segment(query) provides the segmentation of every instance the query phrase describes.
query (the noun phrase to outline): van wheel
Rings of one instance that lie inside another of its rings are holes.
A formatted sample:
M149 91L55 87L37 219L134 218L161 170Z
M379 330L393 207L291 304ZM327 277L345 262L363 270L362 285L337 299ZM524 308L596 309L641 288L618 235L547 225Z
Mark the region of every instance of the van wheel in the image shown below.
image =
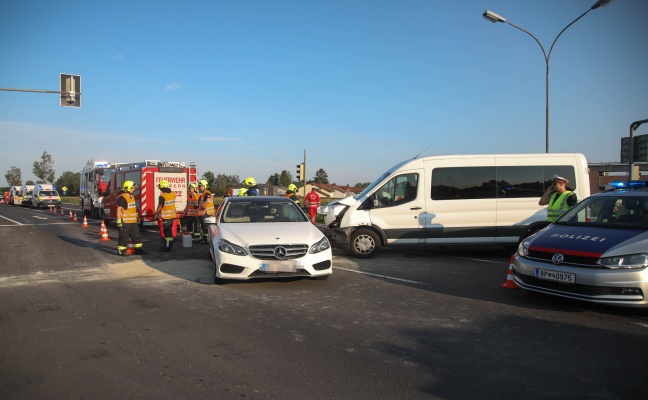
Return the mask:
M350 246L350 251L353 256L360 258L371 258L377 253L380 243L378 235L370 229L358 229L351 235Z

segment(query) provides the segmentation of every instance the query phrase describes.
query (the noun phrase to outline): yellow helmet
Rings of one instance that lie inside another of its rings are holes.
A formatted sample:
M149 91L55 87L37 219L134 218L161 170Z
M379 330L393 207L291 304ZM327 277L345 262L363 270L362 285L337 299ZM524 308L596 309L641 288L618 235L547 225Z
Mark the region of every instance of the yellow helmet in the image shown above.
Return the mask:
M190 183L189 186L189 188L193 188L196 189L197 187L198 186L194 183Z
M291 184L288 185L288 190L291 191L296 192L297 188L296 185L291 183Z
M128 180L123 183L123 190L129 190L130 188L135 186L135 183L132 181Z
M256 185L256 183L255 179L251 177L246 177L248 178L245 178L244 182L247 186L251 187Z
M206 188L208 187L208 181L203 179L199 181L199 186L201 185Z
M159 187L160 189L165 188L170 188L170 185L168 181L167 180L163 180L159 182Z
M247 189L245 188L240 188L238 191L238 196L246 196Z

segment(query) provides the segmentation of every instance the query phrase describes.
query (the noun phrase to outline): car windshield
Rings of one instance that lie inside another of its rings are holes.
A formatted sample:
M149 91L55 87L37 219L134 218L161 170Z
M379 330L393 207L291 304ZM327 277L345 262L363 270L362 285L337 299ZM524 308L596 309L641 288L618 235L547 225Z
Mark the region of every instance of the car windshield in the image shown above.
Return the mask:
M593 196L586 199L568 211L554 223L560 224L593 226L628 229L648 229L648 196Z
M56 191L49 191L43 190L45 191L41 191L40 194L42 196L56 196L58 195Z
M235 202L230 202L226 203L221 215L221 223L253 223L260 222L264 223L273 222L310 222L296 204L291 201L239 201Z

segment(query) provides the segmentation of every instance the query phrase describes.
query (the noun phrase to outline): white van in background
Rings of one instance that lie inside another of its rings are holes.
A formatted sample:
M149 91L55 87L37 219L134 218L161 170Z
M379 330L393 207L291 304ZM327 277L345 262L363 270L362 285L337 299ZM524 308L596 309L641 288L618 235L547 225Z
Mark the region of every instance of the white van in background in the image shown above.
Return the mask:
M26 206L31 207L32 205L32 198L35 185L24 185L23 188L23 196L22 200L20 204L22 206Z
M16 204L20 205L22 204L23 196L23 190L22 186L11 186L10 191L10 195L8 204L11 205L16 205Z
M32 207L37 208L43 208L54 207L59 208L61 205L61 200L59 194L56 189L54 185L45 183L34 185L34 190L32 196Z
M411 159L397 164L379 177L355 198L349 197L336 201L333 205L320 207L318 212L324 216L326 226L325 233L333 243L344 242L353 256L368 258L374 256L380 247L388 245L472 244L479 245L516 245L520 238L546 225L546 206L539 206L538 201L556 174L569 180L566 188L575 192L579 201L590 195L588 169L585 157L581 154L532 154L446 155Z

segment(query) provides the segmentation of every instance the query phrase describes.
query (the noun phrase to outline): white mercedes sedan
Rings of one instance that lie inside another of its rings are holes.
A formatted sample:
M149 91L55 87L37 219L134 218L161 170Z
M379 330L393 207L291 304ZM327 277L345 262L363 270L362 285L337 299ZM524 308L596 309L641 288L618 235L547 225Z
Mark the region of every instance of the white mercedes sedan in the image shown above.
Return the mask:
M205 221L208 225L210 255L213 262L214 283L221 284L226 280L245 280L259 278L302 277L324 280L332 274L332 253L329 241L292 200L284 197L243 197L227 197L220 206L214 217L206 217Z

